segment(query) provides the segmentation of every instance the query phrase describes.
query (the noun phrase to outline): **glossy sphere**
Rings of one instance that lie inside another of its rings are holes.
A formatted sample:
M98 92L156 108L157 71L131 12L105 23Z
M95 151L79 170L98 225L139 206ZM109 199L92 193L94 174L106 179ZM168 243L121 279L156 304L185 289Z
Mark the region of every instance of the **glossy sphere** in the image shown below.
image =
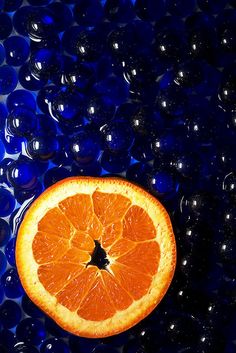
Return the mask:
M44 187L47 188L52 185L61 180L71 176L71 174L69 170L65 168L61 167L53 167L46 172L44 176Z
M172 115L177 116L183 113L186 103L186 98L182 91L178 89L173 87L169 87L169 88L161 90L159 92L156 99L156 103L158 108L165 113L169 115Z
M23 309L26 314L34 318L38 318L43 317L44 314L43 313L28 297L26 294L22 297L22 301L21 304Z
M2 64L5 59L5 50L3 45L1 43L0 46L0 64Z
M5 272L7 264L6 258L3 252L0 250L0 275L1 275Z
M71 24L73 20L72 13L69 7L62 3L57 3L53 2L47 7L52 11L54 22L55 20L55 27L58 32L61 32L67 29ZM62 15L63 13L63 17Z
M30 39L35 40L46 38L55 32L55 23L51 11L50 11L45 8L41 8L43 9L39 9L36 11L32 12L27 21L27 28Z
M172 175L169 173L165 171L156 171L151 174L149 182L150 187L152 192L156 193L161 196L167 196L167 197L174 193L178 190L178 186L175 181Z
M45 339L46 335L45 329L43 324L39 320L31 318L28 318L21 321L16 330L16 335L18 339L28 344L33 344L37 345L39 344Z
M4 13L0 13L0 21L1 25L0 30L0 40L6 39L11 33L12 31L12 22L10 16L7 15L9 14Z
M196 5L196 0L167 0L166 3L167 10L171 15L175 15L179 16L184 17L190 14L194 9Z
M149 1L143 0L136 0L135 3L135 9L137 16L143 20L149 20L153 21L157 20L163 16L165 11L165 2L162 0L147 0Z
M101 150L101 143L99 137L95 133L88 131L89 132L84 131L83 132L79 132L73 139L71 143L71 151L75 160L80 163L89 163L95 160L99 157Z
M37 104L41 111L46 114L49 113L49 104L53 99L53 98L56 94L58 92L58 88L56 86L52 85L48 86L46 86L41 89L38 93L37 98Z
M16 343L11 351L11 353L38 353L38 350L33 346L25 343L19 342L17 343Z
M71 64L68 71L65 75L65 79L66 83L74 87L74 86L81 90L84 90L89 87L89 85L93 82L94 78L94 71L91 66L81 63L76 63L78 62Z
M19 71L19 81L23 88L33 91L36 91L40 89L46 84L46 80L43 79L39 80L34 77L31 73L28 63L24 63L26 64L22 65Z
M18 159L10 164L8 168L7 173L8 180L12 185L13 187L18 188L27 189L31 189L36 185L37 181L37 171L35 170L34 163L30 160L24 160Z
M9 298L17 298L21 296L22 296L23 292L23 288L22 288L18 274L15 268L10 268L2 275L1 279L1 283L4 289L5 293L5 295Z
M15 302L11 300L6 300L0 307L0 318L2 323L5 328L12 328L18 324L21 318L21 310L18 304Z
M105 15L107 19L111 21L124 23L129 21L130 20L134 17L134 12L133 5L131 0L107 0L104 7Z
M10 66L6 65L4 65L0 67L0 93L1 95L5 95L9 93L15 89L18 81L17 74L15 70Z
M128 167L129 166L131 157L130 156L127 152L111 153L107 151L104 151L101 158L101 164L103 168L107 171L111 173L120 173L126 170Z
M55 154L59 147L57 138L56 137L48 136L39 136L41 135L33 137L31 140L28 141L26 148L29 155L34 158L39 160L46 161L52 158Z
M101 126L107 122L107 121L111 120L114 114L115 110L115 105L112 104L109 100L102 96L93 96L89 101L87 107L87 118L93 123L97 125Z
M122 122L115 121L104 126L103 131L102 130L104 137L105 145L111 152L115 152L116 153L129 150L132 145L134 141L134 137L131 128L125 123L121 121Z
M98 93L99 94L104 95L106 99L110 100L112 102L117 105L119 105L125 101L128 96L128 86L125 80L120 79L122 78L111 76L113 77L109 77L106 79L97 83L95 88Z
M8 12L12 12L17 10L22 4L23 0L5 0L4 3L4 11Z
M27 42L23 37L15 36L11 36L4 41L4 44L6 56L6 63L9 65L15 66L19 66L23 64L27 59L30 53L29 46Z
M34 96L28 91L21 89L14 91L8 95L6 103L7 105L8 110L11 112L14 108L21 107L27 108L33 111L36 109L36 104Z
M100 57L103 48L103 44L102 40L95 31L96 30L82 30L78 35L75 45L75 52L80 58L90 62L90 61L94 61Z
M7 244L5 248L5 252L7 259L8 263L12 266L16 266L15 259L15 248L16 238L12 238Z
M7 127L12 134L18 136L22 137L26 137L33 133L37 123L36 116L33 111L27 108L23 107L16 107L18 108L14 108L8 116L7 121Z
M10 238L11 234L11 230L8 223L4 220L0 218L0 247L4 246L8 241Z
M93 26L97 24L102 20L103 16L103 8L100 2L96 0L78 0L73 10L74 16L75 19L78 24L84 26Z
M68 346L61 340L56 338L51 338L43 342L40 349L40 353L70 353Z
M126 174L126 178L131 181L135 183L142 184L140 185L146 186L147 181L147 177L151 171L152 167L147 164L141 163L134 163L128 167Z
M15 207L15 200L12 194L6 189L2 187L0 187L0 217L6 217L11 214Z
M52 79L54 75L58 73L60 71L61 67L61 62L60 57L55 50L45 49L41 49L37 51L36 51L31 55L29 68L33 77L40 80L42 79L47 80L50 78Z
M31 15L33 10L31 6L22 6L24 7L20 7L14 14L13 19L13 24L16 31L20 34L26 36L28 33L27 28L27 24L28 20Z
M3 141L5 146L6 152L10 154L15 154L21 152L22 144L22 138L14 136L12 136L11 132L9 135L7 130L5 133L5 140Z

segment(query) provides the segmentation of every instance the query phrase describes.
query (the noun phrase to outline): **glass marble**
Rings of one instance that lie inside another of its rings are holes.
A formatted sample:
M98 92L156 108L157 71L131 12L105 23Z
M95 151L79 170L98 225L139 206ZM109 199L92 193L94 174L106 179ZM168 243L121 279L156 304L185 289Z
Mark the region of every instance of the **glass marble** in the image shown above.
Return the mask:
M140 138L135 138L135 141L130 151L132 157L138 161L147 162L152 160L153 158L154 160L154 156L152 152L151 144L149 139L142 137Z
M133 133L131 129L125 122L119 121L115 121L105 125L102 130L102 133L104 137L105 146L112 152L117 153L124 151L126 151L130 149L134 141L134 137Z
M65 75L65 79L66 83L72 86L77 88L82 91L87 89L94 82L95 74L94 69L90 66L86 64L82 63L74 62L67 71Z
M48 49L44 48L45 49L40 49L32 54L30 58L29 68L32 75L35 79L39 80L43 79L44 80L52 79L54 75L58 73L61 69L61 61L60 57L56 51L52 49Z
M23 1L24 0L5 0L4 3L4 11L8 12L12 12L15 11L22 5Z
M69 170L63 167L53 167L46 172L44 176L44 187L47 188L59 181L66 178L71 176L71 174Z
M5 295L9 298L17 298L21 296L22 296L23 292L23 288L22 288L18 274L15 268L10 268L2 275L1 279L1 283L4 289Z
M16 342L16 339L14 335L10 330L6 329L2 329L0 333L0 341L3 346L7 348L8 351L6 352L8 353L13 346ZM3 352L5 352L4 350Z
M160 196L168 196L175 193L178 189L178 185L175 181L172 175L167 171L153 171L150 176L149 183L151 191L155 193Z
M56 137L53 137L49 135L40 135L36 136L32 136L34 137L28 141L27 144L26 148L27 152L32 158L37 159L42 161L46 161L54 157L55 154L59 147L58 141Z
M49 104L58 91L58 87L54 85L44 86L38 93L37 96L37 104L39 108L42 112L46 114L49 113Z
M97 60L100 56L102 52L103 48L103 41L96 31L97 30L91 29L93 30L84 30L80 31L78 35L75 39L75 52L79 57L81 59L90 62Z
M59 146L58 150L53 158L53 163L58 166L70 166L72 163L73 157L72 159L72 154L70 148L70 142L68 137L64 135L60 135L59 137L58 135L58 140Z
M1 184L5 183L8 184L7 175L7 173L6 175L8 165L14 160L10 158L4 158L0 163L0 182Z
M33 9L31 6L23 6L16 10L16 11L13 16L13 25L15 30L20 34L24 36L27 36L28 31L27 30L27 24L28 20L32 13Z
M60 50L61 48L61 44L59 36L55 33L55 34L49 37L44 38L36 41L31 40L30 43L30 49L32 54L36 51L40 50L41 49Z
M28 344L38 345L39 344L45 339L46 335L45 329L43 323L37 319L33 318L26 318L19 323L16 329L16 335L19 341L22 341Z
M11 230L8 223L4 220L5 219L0 218L0 247L6 245L9 240L11 236Z
M99 344L100 340L98 339L93 339L93 340L86 338L70 335L69 340L69 346L71 350L72 353L76 353L80 351L80 350L85 351L88 353L91 353L95 347Z
M4 65L0 67L0 95L6 95L13 91L16 87L18 82L17 74L14 68L10 66L6 65ZM1 22L1 18L0 20Z
M27 29L30 39L37 41L38 39L42 39L50 36L50 35L55 33L55 23L52 12L49 9L45 8L37 8L37 10L34 10L31 14L27 19Z
M235 81L236 75L236 71L233 67L230 69L226 70L226 71L223 76L222 79L221 83L219 87L218 97L224 108L230 111L234 111L235 110L235 106L236 86Z
M115 112L115 105L103 96L101 95L97 95L95 96L90 98L87 104L86 113L87 113L86 117L93 123L99 126L101 126L107 122L107 121L111 120Z
M134 11L133 4L131 0L108 0L105 2L104 9L105 15L108 20L114 22L124 23L129 21L133 19L134 15Z
M3 45L1 43L0 46L0 66L2 64L5 59L5 49Z
M8 329L11 328L15 327L20 321L22 315L21 312L20 306L15 302L11 300L6 300L0 307L0 319L4 327Z
M108 151L104 151L101 158L101 162L102 168L111 173L121 173L125 171L128 167L129 166L131 157L130 156L126 151L126 153L122 152L116 153L111 153Z
M13 196L9 190L1 186L0 189L0 217L5 217L9 216L14 209L15 207L15 200Z
M46 114L38 114L37 117L37 133L35 130L33 135L36 134L47 136L51 136L50 135L54 137L57 133L57 127L55 121L52 119L50 115Z
M15 66L19 66L21 65L27 60L30 53L29 45L26 40L22 37L18 36L9 36L4 42L5 51L6 57L6 63L9 65Z
M4 253L0 250L0 275L1 275L5 272L7 264L7 261ZM0 317L1 319L1 314Z
M25 201L28 201L28 206L30 202L31 202L36 198L42 193L43 189L42 183L38 181L34 187L30 189L16 188L14 191L14 195L17 202L22 205Z
M80 132L74 136L71 142L71 151L73 156L76 161L82 164L83 163L89 163L96 160L99 156L101 151L101 142L100 137L96 135L98 134L88 131L85 130Z
M79 37L83 27L82 28L79 26L72 26L65 30L65 31L62 36L62 44L66 52L72 55L78 54L77 53L77 45Z
M29 4L31 4L33 6L42 6L47 5L51 2L53 1L51 0L27 0Z
M155 21L161 18L165 13L165 1L163 0L136 0L135 3L135 10L138 17L143 20L148 21Z
M7 130L5 133L5 139L3 140L5 147L7 153L11 154L15 154L21 152L22 146L22 137L12 136L11 132L10 135Z
M69 348L66 344L65 342L60 339L56 338L50 338L43 342L43 343L40 348L40 353L70 353Z
M9 94L7 97L6 104L9 112L10 112L16 108L21 107L35 111L36 107L36 103L33 94L26 90L21 89L17 89Z
M38 349L32 345L27 344L22 342L17 342L19 343L16 343L12 349L11 353L39 353Z
M0 30L0 40L6 39L11 33L13 28L12 23L11 17L6 13L2 13L4 12L0 13L0 21L1 25Z
M96 25L103 20L103 9L102 5L99 1L95 0L78 0L75 5L73 11L74 18L77 23L82 26L87 26L91 27Z
M156 98L156 103L158 108L163 112L169 115L172 115L177 116L183 114L184 110L186 106L186 97L182 90L179 89L174 87L169 87L167 88L159 91L159 92Z
M5 252L8 263L12 266L16 266L15 257L15 248L16 238L11 238L13 239L10 239L5 248Z
M14 161L8 166L7 171L7 176L8 180L14 188L30 189L34 188L37 182L37 173L35 169L34 164L31 160L23 160L19 159Z
M31 317L36 318L40 318L44 316L43 312L32 302L26 294L24 295L23 295L21 304L23 309L25 313Z
M15 108L14 108L8 116L7 119L7 128L9 132L16 136L25 137L29 136L33 132L37 125L37 121L35 113L31 110L27 108L20 106Z
M46 80L45 80L41 78L40 80L35 78L31 73L29 66L29 63L24 63L26 64L22 65L19 71L19 81L23 88L24 88L31 91L37 91L43 87L46 83Z

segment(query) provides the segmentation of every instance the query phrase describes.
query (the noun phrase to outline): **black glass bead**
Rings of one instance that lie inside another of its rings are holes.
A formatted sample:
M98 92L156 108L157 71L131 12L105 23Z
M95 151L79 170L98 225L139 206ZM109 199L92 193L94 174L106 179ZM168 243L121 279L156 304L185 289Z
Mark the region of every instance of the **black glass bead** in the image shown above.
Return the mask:
M53 167L46 172L44 176L44 187L47 188L51 186L57 182L61 180L71 176L71 174L69 170L65 168L61 167Z
M102 52L103 48L103 43L102 39L94 29L92 30L84 30L80 31L80 32L75 40L75 53L82 59L86 61L93 61L97 60L100 56Z
M148 187L151 192L158 196L163 197L167 199L170 198L175 195L178 191L179 185L176 179L169 170L153 170L148 177Z
M53 158L53 163L58 166L70 166L72 163L73 157L72 159L72 154L70 150L69 143L69 139L64 135L60 135L59 137L58 135L58 140L59 146L58 150Z
M43 343L40 348L40 352L43 353L70 353L69 348L63 340L56 338L50 338L43 342Z
M27 152L32 158L37 159L42 161L46 161L53 158L55 154L59 147L58 141L56 137L44 135L39 135L37 136L33 136L33 138L28 141L27 144L26 148Z
M127 153L122 152L114 154L107 151L104 151L101 158L101 164L103 168L107 171L111 173L120 173L126 170L127 170L128 167L130 163L130 155Z
M64 330L59 326L56 323L56 322L47 316L45 316L45 328L52 336L59 337L66 337L68 336L68 332Z
M155 21L161 18L165 13L165 1L161 0L147 0L149 1L143 0L136 0L135 3L135 10L138 17L143 20L148 21Z
M61 32L66 30L72 24L73 20L72 12L71 12L70 8L63 3L56 2L52 2L48 7L51 11L55 22L55 27L58 32ZM63 13L63 17L62 15Z
M18 107L13 109L7 118L7 129L14 135L22 137L26 137L30 135L34 130L36 127L37 122L35 113L31 110L23 107Z
M191 32L192 31L189 32L188 41L188 50L191 57L196 58L203 58L211 62L214 58L216 46L216 33L213 31L207 29L209 28L203 28L201 29L196 29Z
M44 80L52 79L54 75L55 75L59 72L60 72L62 64L60 55L54 50L46 49L38 49L40 50L34 52L31 56L30 59L29 68L31 72L31 74L35 79L39 80L43 79Z
M32 75L29 67L29 63L24 63L26 64L22 65L19 71L19 81L23 88L33 91L37 91L41 89L46 83L46 80L42 79L37 79Z
M32 14L34 10L35 9L30 6L25 6L21 7L14 13L13 18L13 24L15 29L18 33L22 35L27 36L28 32L27 27L27 23L29 18Z
M76 353L81 351L85 351L89 353L91 353L96 346L100 343L100 340L98 339L93 339L93 340L86 338L81 337L72 335L70 335L69 340L69 345L72 352L72 353Z
M103 16L103 9L102 5L100 1L94 0L79 0L74 7L73 12L75 21L80 25L84 26L88 26L91 27L96 25L102 20Z
M131 20L134 16L134 11L133 4L131 0L107 0L104 7L105 15L107 19L113 22L116 22L125 23Z
M160 134L160 135L155 137L152 141L152 149L154 154L157 158L161 156L166 156L171 155L171 159L173 159L173 156L177 153L183 152L186 144L186 140L185 140L183 135L182 134L178 135L172 130L166 130L165 132Z
M22 4L23 0L5 0L4 3L4 5L3 10L7 12L12 12L17 10Z
M69 68L66 70L65 77L65 83L72 86L77 88L82 91L87 89L94 81L95 77L95 73L93 68L89 65L84 63L78 63L76 62L71 64Z
M17 36L9 36L4 42L5 51L6 55L6 63L9 65L15 66L19 66L23 64L27 59L29 55L30 49L29 51L29 46L27 42L23 37Z
M37 96L37 104L39 108L43 113L48 114L49 112L49 104L53 99L53 98L59 90L57 86L53 85L49 85L51 86L47 86L43 87L38 93Z
M1 343L5 348L3 348L3 353L8 353L16 343L16 338L12 332L10 330L6 329L2 329L0 333L0 339L1 345L0 343L1 350L2 348ZM6 352L4 349L6 348Z
M27 28L30 39L35 40L46 38L55 33L55 23L52 12L49 10L45 8L37 8L37 10L34 10L28 18L27 21Z
M0 13L0 24L1 22L0 31L0 40L6 39L6 38L10 36L11 33L13 28L12 23L11 17L6 13Z

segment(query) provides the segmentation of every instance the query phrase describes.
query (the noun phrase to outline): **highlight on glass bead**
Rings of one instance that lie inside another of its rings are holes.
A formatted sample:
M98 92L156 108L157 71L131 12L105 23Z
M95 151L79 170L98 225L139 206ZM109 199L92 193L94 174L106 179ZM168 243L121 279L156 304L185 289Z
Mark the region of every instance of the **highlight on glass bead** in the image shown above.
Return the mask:
M40 349L40 353L70 353L69 348L63 340L56 338L50 338L46 340L45 340L41 346Z
M37 123L36 116L34 112L29 108L27 108L23 106L18 106L11 111L7 118L7 128L9 132L16 136L22 137L26 137L29 136L36 127Z
M36 135L31 138L27 143L26 149L29 156L35 159L43 161L46 161L53 158L58 150L59 146L57 138L55 136L53 137L49 135Z
M19 66L23 64L28 58L30 51L30 50L29 46L27 42L23 37L17 36L10 36L12 37L8 37L4 42L4 45L6 57L6 63L9 65L15 66Z
M6 104L9 112L11 112L14 108L21 107L27 108L33 110L31 111L35 111L36 108L36 104L34 96L28 91L26 90L21 89L17 89L10 93L7 97Z
M34 163L29 159L22 159L18 158L20 159L14 161L8 166L7 171L7 177L9 182L12 186L16 188L29 189L33 189L37 182L37 172L35 168Z
M23 289L17 272L15 268L9 268L1 277L1 284L4 290L6 297L11 298L17 298L22 296L23 294Z

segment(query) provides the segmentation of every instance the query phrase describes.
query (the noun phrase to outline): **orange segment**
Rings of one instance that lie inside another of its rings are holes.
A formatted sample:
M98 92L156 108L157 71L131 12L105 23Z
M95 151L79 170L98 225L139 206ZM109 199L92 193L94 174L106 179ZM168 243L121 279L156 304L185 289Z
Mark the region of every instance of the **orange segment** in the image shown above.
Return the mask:
M89 195L81 194L77 194L77 195L69 197L59 203L59 206L62 211L71 222L74 226L76 228L80 230L85 231L86 230L93 215L93 207L91 198Z
M97 272L97 269L94 267L88 267L88 268L84 270L68 284L56 295L58 302L70 310L73 311L77 310L82 300L89 290L95 280Z
M123 237L130 239L134 241L142 241L151 239L155 238L156 234L156 230L153 224L153 222L145 210L141 207L135 205L130 208L126 214L123 223Z
M110 246L117 240L121 237L123 230L123 226L121 221L117 221L109 225L104 228L104 232L102 236L102 245L105 249L106 248Z
M118 194L106 193L95 191L92 196L94 205L94 209L95 213L103 225L105 225L113 223L122 219L122 218L131 204L130 200L126 197Z
M42 232L37 232L34 238L32 245L32 249L34 258L37 263L40 264L46 263L50 262L55 261L61 257L63 253L67 251L69 244L68 240L63 238L58 237L53 234L50 234Z
M160 250L158 245L157 242L154 241L150 242L141 244L137 244L133 249L122 256L116 259L116 261L133 269L142 273L153 275L158 271L158 267L160 255Z
M107 294L101 275L99 275L96 279L87 295L86 295L79 308L77 312L78 312L79 316L87 320L96 321L106 320L111 317L115 314L115 309L110 299Z
M176 262L176 254L175 241L169 217L162 205L157 200L142 189L122 179L107 178L73 177L60 181L49 188L35 200L26 213L18 232L16 246L16 260L18 272L23 286L30 299L64 329L76 335L94 338L105 337L125 331L145 318L158 304L166 292L173 276Z
M130 294L133 299L137 300L144 296L148 291L150 287L152 281L152 277L147 275L140 272L136 272L133 268L129 268L121 264L115 263L111 265L111 269L120 285Z
M66 283L70 282L74 277L77 274L83 269L83 266L79 264L72 264L68 261L66 265L62 262L54 262L56 263L44 264L39 266L38 271L38 276L40 281L48 292L53 295L54 295L64 287Z
M51 234L55 234L58 236L69 239L73 233L73 228L69 221L67 219L58 208L54 208L50 210L49 210L39 222L38 225L38 230L44 232Z
M110 299L115 307L116 310L124 310L130 306L132 304L133 300L129 294L122 288L115 278L115 277L106 271L102 271L102 275L104 284Z

